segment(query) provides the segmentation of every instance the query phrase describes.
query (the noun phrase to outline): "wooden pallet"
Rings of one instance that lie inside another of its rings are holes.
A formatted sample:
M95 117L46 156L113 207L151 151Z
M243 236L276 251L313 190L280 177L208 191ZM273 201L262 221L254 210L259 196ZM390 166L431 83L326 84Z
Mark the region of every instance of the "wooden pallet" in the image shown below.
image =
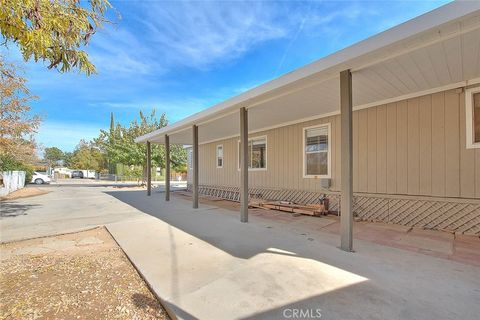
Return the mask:
M277 210L291 213L296 214L300 214L313 216L317 216L326 214L327 212L325 209L324 205L320 204L310 204L302 205L284 201L274 201L270 202L253 202L249 204L249 206L259 208L270 210Z

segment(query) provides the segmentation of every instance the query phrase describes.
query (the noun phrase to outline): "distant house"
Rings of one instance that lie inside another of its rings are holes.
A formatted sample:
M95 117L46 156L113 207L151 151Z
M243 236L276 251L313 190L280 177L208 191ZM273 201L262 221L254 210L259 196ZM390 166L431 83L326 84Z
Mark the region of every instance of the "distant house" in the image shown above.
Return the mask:
M362 219L479 235L480 231L480 1L451 3L358 43L180 121L141 137L137 141L163 144L167 135L170 143L195 145L198 138L198 180L194 176L194 148L189 151L188 186L196 192L238 200L244 190L240 187L247 183L249 194L270 199L287 200L301 203L315 202L322 193L328 194L331 211L340 211L341 193L345 195L345 207L349 206L349 183L353 188L353 208L349 211ZM249 131L245 157L248 167L248 176L242 179L240 133L244 127ZM349 126L349 109L353 104L352 127ZM342 170L353 173L342 180ZM248 115L246 123L239 118Z

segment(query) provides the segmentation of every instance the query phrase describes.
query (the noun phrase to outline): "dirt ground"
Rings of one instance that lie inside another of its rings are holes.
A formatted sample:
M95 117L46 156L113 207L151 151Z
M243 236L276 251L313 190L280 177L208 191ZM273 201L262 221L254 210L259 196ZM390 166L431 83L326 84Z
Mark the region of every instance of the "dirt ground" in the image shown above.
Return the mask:
M39 188L31 187L27 187L18 190L11 193L6 196L0 197L0 200L12 200L16 199L42 195L47 193L50 192Z
M107 231L103 227L76 233L9 243L0 245L0 319L169 319L164 309Z

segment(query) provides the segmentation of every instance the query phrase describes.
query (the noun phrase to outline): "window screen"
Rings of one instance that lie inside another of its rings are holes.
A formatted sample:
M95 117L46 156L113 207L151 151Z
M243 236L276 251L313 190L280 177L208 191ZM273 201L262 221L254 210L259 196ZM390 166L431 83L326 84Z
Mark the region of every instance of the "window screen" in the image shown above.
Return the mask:
M217 167L221 168L222 166L223 168L223 147L222 145L218 145L216 151L216 157Z
M265 137L260 138L254 138L249 140L248 147L248 153L247 157L248 161L248 169L266 169L266 159L267 155L266 146L267 142ZM239 149L239 154L238 163L240 168L240 142L238 143Z
M328 167L329 138L328 133L328 126L320 126L322 127L310 128L305 130L305 175L309 176L313 176L328 175L329 168Z

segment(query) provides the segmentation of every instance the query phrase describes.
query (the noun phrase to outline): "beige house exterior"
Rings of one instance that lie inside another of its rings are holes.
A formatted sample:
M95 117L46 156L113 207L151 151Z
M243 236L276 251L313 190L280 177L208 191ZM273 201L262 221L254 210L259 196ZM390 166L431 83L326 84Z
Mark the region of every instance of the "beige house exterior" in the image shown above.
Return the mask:
M475 199L480 199L480 149L466 149L465 123L465 91L459 88L359 110L353 112L354 166L353 184L355 192L374 194L383 194ZM340 192L340 115L335 115L249 134L250 138L266 138L266 169L249 170L249 186L254 187L279 188L318 192L329 191ZM238 137L199 145L200 184L222 186L237 186L240 177L239 162ZM306 177L304 162L304 128L319 127L327 125L330 132L328 151L331 165L329 173L325 178L331 177L331 187L326 190L319 184L320 176ZM219 167L216 161L216 146L223 146L223 166Z
M342 184L341 170L351 166L353 174L347 179L353 188L353 215L363 220L378 221L480 236L480 2L454 2L368 39L176 123L139 138L136 142L164 143L167 135L170 143L198 146L198 180L193 179L195 160L189 147L188 184L195 194L205 194L238 201L241 194L240 182L247 183L250 197L306 203L316 202L322 194L328 195L331 212L341 212L340 195L350 191ZM248 179L241 179L240 144L242 126L248 129ZM351 140L342 135L342 119L348 123L348 114L340 114L340 105L347 103L345 92L349 95L352 112ZM345 69L351 76L351 88L342 87L339 75ZM344 143L352 143L351 162L348 155L342 155L341 148ZM247 124L239 120L238 110L248 110Z
M428 227L428 223L439 225L435 228L480 235L480 148L467 148L465 88L457 88L354 111L353 116L353 184L355 196L368 202L357 208L359 214L367 219L388 222L398 213L397 223L408 224L423 219L418 226ZM276 190L305 191L320 194L334 195L331 208L336 211L340 189L340 114L249 134L249 138L264 138L266 142L266 169L249 169L249 184L251 188ZM199 182L205 191L209 188L229 190L237 186L240 178L238 137L199 145ZM306 176L305 167L304 137L306 128L323 127L329 127L329 148L330 168L326 179L331 179L329 188L322 187L320 176ZM388 200L398 200L399 210L408 209L401 213L389 211ZM223 147L223 166L217 166L217 147ZM277 199L289 200L296 193L292 192ZM188 183L192 183L191 166L189 166ZM237 195L225 195L233 200ZM372 216L372 209L377 211ZM371 208L377 204L378 208ZM410 212L409 205L414 212Z

